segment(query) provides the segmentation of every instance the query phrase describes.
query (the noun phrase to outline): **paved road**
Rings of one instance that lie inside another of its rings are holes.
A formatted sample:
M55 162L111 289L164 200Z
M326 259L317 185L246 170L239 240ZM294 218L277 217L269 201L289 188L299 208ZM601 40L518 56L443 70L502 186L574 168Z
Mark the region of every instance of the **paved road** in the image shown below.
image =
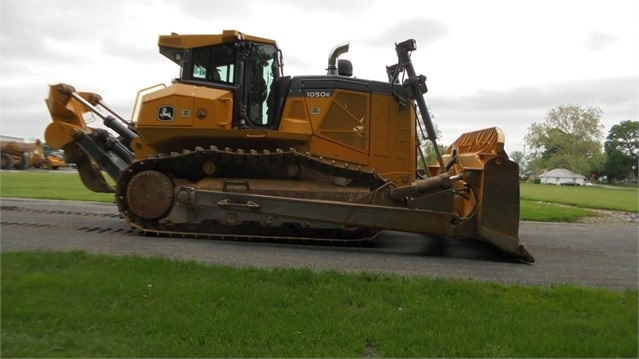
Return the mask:
M520 228L520 239L537 259L533 265L510 261L492 248L475 241L439 240L425 236L393 232L383 233L373 245L366 247L343 247L222 241L186 238L171 238L144 236L133 230L120 218L114 205L82 202L2 199L0 215L0 247L2 251L25 250L81 250L100 254L157 256L198 261L202 263L265 267L274 266L349 271L386 272L442 278L458 278L542 286L569 284L616 289L638 288L638 231L636 225L589 225L522 222Z

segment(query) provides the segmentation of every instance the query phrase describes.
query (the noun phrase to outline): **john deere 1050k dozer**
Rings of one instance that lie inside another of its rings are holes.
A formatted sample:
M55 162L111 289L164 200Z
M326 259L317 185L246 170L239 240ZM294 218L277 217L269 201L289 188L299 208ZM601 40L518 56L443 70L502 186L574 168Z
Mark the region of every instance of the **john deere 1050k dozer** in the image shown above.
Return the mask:
M281 52L274 41L226 30L220 35L171 35L159 37L159 52L181 67L180 75L171 85L140 91L131 122L114 112L95 93L81 92L66 84L51 85L47 104L53 121L44 132L47 144L64 150L68 162L75 163L85 186L96 192L115 192L115 201L124 220L145 233L174 236L267 240L360 241L384 230L420 233L443 237L476 239L490 243L520 260L535 261L519 242L519 188L517 164L509 160L504 150L504 135L498 127L462 134L443 154L438 151L435 132L423 95L427 90L424 76L416 74L409 55L417 48L413 39L396 44L398 63L386 68L388 82L353 78L351 62L337 58L349 49L346 43L332 49L326 76L283 76ZM420 136L433 142L436 162L426 166L420 146ZM102 118L105 128L89 127L84 119L90 114ZM104 171L117 183L113 189L101 175Z

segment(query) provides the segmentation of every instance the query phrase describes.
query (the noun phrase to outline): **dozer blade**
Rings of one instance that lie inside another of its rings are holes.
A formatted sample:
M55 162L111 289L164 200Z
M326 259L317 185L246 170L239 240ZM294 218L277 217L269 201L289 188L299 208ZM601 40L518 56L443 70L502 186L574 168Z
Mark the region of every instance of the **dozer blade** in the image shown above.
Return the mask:
M520 209L520 198L518 172L518 165L501 156L497 156L485 162L484 169L478 216L478 234L482 239L522 260L529 262L535 262L534 258L519 242L518 234Z

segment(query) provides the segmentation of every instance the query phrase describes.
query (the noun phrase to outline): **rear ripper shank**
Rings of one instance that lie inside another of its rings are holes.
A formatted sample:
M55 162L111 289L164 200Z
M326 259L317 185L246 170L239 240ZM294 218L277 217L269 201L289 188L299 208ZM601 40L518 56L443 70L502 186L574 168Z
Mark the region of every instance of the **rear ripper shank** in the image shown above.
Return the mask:
M348 51L348 42L330 51L327 75L284 77L282 55L275 41L229 30L217 35L168 35L159 37L159 52L180 67L180 76L168 86L160 85L139 91L131 121L113 112L96 93L78 92L69 84L52 85L46 102L52 119L44 134L48 145L65 150L67 162L75 163L85 187L97 192L113 192L121 215L131 225L145 233L175 236L269 240L358 241L371 238L382 229L485 241L522 261L535 261L519 241L519 188L517 164L510 160L504 150L504 133L495 127L462 134L442 155L438 149L434 127L423 96L427 90L424 75L417 75L409 56L416 48L414 39L396 44L398 63L387 68L388 82L353 78L351 62L338 57ZM420 135L432 142L437 163L427 165L420 144ZM88 127L87 116L101 117L104 128ZM115 189L102 176L103 171L116 182Z

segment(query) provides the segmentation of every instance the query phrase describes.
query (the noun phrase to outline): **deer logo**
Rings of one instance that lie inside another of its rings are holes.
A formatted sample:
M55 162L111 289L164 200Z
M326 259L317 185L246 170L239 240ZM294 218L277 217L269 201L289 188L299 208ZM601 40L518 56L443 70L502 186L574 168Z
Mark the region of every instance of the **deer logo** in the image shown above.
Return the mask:
M175 108L172 106L168 105L164 105L158 108L157 117L159 121L161 121L165 122L172 121L174 118L175 112Z

